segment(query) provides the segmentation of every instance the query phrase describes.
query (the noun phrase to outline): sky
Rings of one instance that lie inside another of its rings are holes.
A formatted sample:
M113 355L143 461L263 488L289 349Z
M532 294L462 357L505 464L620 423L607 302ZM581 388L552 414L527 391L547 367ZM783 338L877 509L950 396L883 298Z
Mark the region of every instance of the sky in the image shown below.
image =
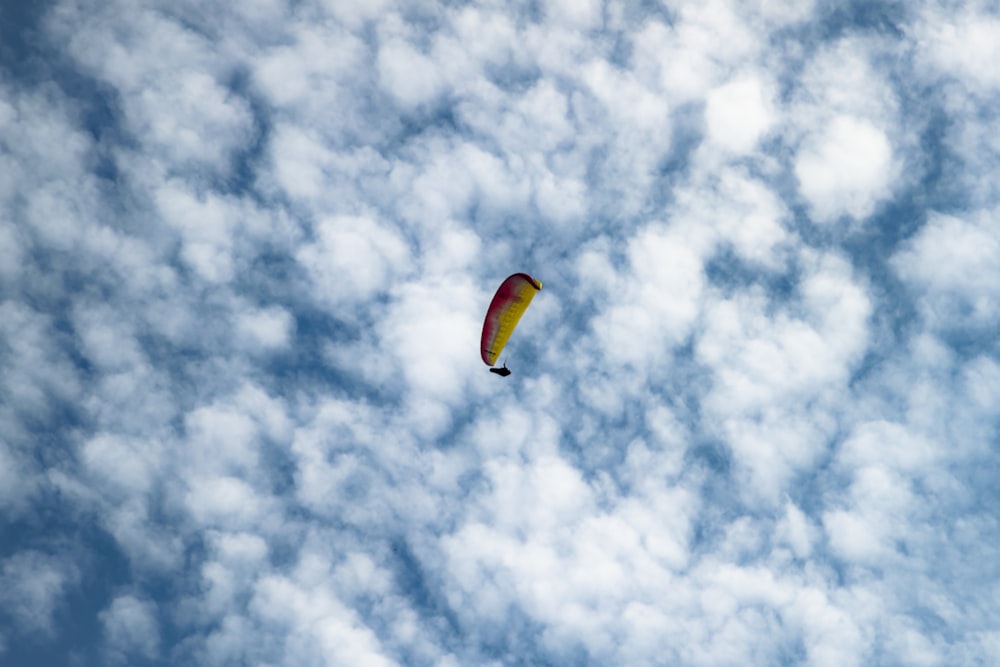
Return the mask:
M1000 665L1000 180L1000 15L992 1L675 0L355 1L350 0L43 0L0 3L0 664L7 666L465 666ZM484 312L501 280L522 271L544 283L503 354L512 376L489 374L478 352Z

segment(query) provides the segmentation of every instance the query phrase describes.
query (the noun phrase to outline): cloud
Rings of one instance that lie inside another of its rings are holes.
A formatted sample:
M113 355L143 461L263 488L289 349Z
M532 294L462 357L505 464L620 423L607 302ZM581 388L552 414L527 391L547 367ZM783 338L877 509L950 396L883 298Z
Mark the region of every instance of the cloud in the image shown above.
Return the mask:
M996 38L1000 33L1000 21L988 12L979 12L974 5L946 14L942 8L931 6L925 7L917 27L921 49L937 70L946 75L957 77L970 84L972 92L988 95L996 90L999 82L994 72L980 65L996 55L997 45Z
M128 664L131 659L136 656L150 660L155 659L159 652L160 639L154 605L148 601L141 600L126 594L115 598L106 610L98 614L102 622L111 661L116 664Z
M121 109L122 130L130 133L158 159L179 165L187 164L199 172L228 172L233 152L251 139L253 118L247 103L227 89L224 79L233 64L232 57L219 58L207 36L149 7L121 7L108 4L95 11L85 3L68 2L58 6L48 17L48 27L54 39L64 40L66 50L81 69L115 89ZM180 68L175 65L186 62L197 66Z
M997 314L995 76L987 68L995 19L983 6L842 6L802 2L429 4L262 0L241 5L57 0L41 14L15 14L0 62L0 508L0 649L9 663L376 664L778 664L992 664L998 658L996 437L1000 368L993 332ZM485 307L502 278L524 270L545 283L504 352L511 377L487 374L476 347Z
M76 400L80 390L78 373L62 344L46 334L53 326L52 317L25 304L8 300L0 305L2 320L0 327L4 341L3 356L6 371L0 387L5 398L5 411L9 416L5 436L13 443L24 444L24 437L39 423L68 403Z
M595 332L603 348L603 357L612 364L627 364L635 368L663 359L672 345L677 345L685 339L697 313L697 302L703 286L697 239L686 239L680 234L654 227L640 231L628 244L630 271L616 288L616 298L609 303L606 311L594 318Z
M747 469L753 481L743 487L747 493L775 503L794 471L808 469L821 455L837 424L836 407L847 392L853 366L859 361L865 346L871 304L863 289L852 281L849 269L840 258L827 257L815 263L801 282L800 307L790 312L774 312L763 293L741 294L736 300L720 300L706 313L705 328L696 346L697 358L713 370L712 389L705 402L715 425L712 430L730 444L737 464Z
M316 242L301 248L297 258L310 274L315 285L315 289L335 306L369 300L385 289L396 274L405 273L409 253L405 242L396 232L368 218L358 217L339 217L321 221L318 227Z
M23 456L5 443L0 448L0 482L2 490L0 494L0 502L3 506L4 511L14 515L25 509L25 503L31 496L35 482L34 472L29 464L23 460Z
M307 664L350 663L354 664L391 665L398 663L386 655L378 640L369 629L364 626L353 612L339 601L335 593L322 583L328 574L328 564L322 556L316 555L303 560L291 576L276 576L263 578L255 588L251 608L262 620L280 626L303 627L305 632L293 631L283 641L281 654L289 665L293 661Z
M817 531L803 511L791 502L786 502L784 515L780 519L775 532L776 541L787 545L795 557L802 559L810 557L818 536Z
M794 172L800 192L818 223L827 223L845 216L860 221L873 214L879 205L889 200L901 181L903 167L911 158L909 148L913 141L899 115L899 98L902 91L893 88L887 78L893 72L875 65L888 58L894 49L883 40L846 37L817 49L798 76L793 102L788 108L787 136L794 148Z
M926 225L893 258L893 264L900 276L914 287L922 313L932 327L945 331L989 326L998 317L998 303L992 279L1000 272L996 251L998 240L990 228L992 215L989 211L971 212L967 219L936 213L931 215Z
M845 214L859 219L870 215L879 201L886 199L894 176L893 154L891 144L883 132L868 123L844 116L833 119L820 138L797 154L795 169L801 191L811 206L814 214L821 221L829 221Z
M415 49L403 40L394 39L380 46L378 58L378 72L381 85L405 107L414 107L431 102L443 92L444 81L436 63Z
M288 346L294 327L294 323L289 312L280 307L273 306L268 308L247 311L239 315L237 321L237 330L239 337L243 339L251 349L265 351L278 350Z
M11 625L26 636L53 637L57 632L55 617L66 597L79 583L80 572L69 559L35 550L24 550L3 559L0 565L0 581L3 585L3 591L0 595L0 608Z
M724 149L738 153L746 153L753 149L774 124L771 95L756 77L747 77L729 82L715 89L706 98L706 122L709 139L718 144Z
M636 37L637 69L647 74L669 98L685 101L701 99L712 86L720 82L727 69L744 59L752 58L759 45L746 25L740 21L736 8L726 1L699 5L682 5L676 8L677 20L670 26L661 21L649 21L641 26Z
M155 442L141 441L131 441L116 435L106 433L97 435L86 442L81 452L81 457L86 468L106 485L104 490L118 497L127 496L135 492L144 493L149 491L156 476L156 468L162 464L163 450Z

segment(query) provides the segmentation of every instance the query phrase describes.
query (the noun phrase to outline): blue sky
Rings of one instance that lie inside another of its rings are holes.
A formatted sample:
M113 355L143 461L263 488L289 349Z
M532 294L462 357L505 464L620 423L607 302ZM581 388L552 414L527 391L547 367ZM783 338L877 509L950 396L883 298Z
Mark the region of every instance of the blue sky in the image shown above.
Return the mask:
M680 665L985 665L1000 662L1000 442L1000 249L997 117L1000 106L1000 18L989 2L609 1L440 3L257 0L243 3L60 0L0 8L0 664L9 665ZM484 309L502 278L522 270L545 284L503 354L514 374L498 379L478 359Z

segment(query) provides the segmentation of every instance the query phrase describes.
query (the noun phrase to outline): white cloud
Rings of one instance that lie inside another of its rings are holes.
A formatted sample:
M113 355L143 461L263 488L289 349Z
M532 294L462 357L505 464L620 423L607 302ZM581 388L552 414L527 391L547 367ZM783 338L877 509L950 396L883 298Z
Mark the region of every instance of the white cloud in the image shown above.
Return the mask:
M301 248L297 254L298 261L307 269L319 298L334 307L365 301L386 290L392 278L408 273L409 253L404 239L392 228L367 217L338 216L322 220L317 227L315 241Z
M287 347L294 329L294 322L290 313L283 308L276 306L252 310L239 313L236 319L236 330L238 334L252 350L268 351L277 350Z
M120 121L139 144L167 163L220 173L228 173L233 152L251 139L253 118L246 101L232 94L224 84L234 65L231 57L222 58L205 35L193 30L155 8L116 3L91 7L85 2L65 2L48 16L48 27L84 70L115 88L124 112Z
M512 18L503 13L504 6L500 5L492 8L469 6L462 7L449 15L451 26L456 40L475 58L485 64L498 65L505 63L517 54L518 37Z
M806 653L810 663L819 667L833 667L837 665L861 665L870 649L869 641L862 630L846 611L820 591L806 588L797 597L792 606L794 616L803 626Z
M250 607L253 613L263 620L277 627L288 626L291 630L281 641L281 664L364 664L376 667L399 664L385 654L377 638L350 609L343 604L326 582L330 573L328 562L319 554L308 554L303 558L290 576L276 576L264 577L256 584Z
M58 402L75 400L80 389L77 373L59 342L47 334L52 330L52 318L24 304L9 300L0 303L0 338L3 342L3 359L6 367L0 386L9 408L20 413L21 417L29 415L43 419L47 412L56 409Z
M531 198L544 219L564 224L581 219L587 211L587 194L584 182L584 165L577 160L580 144L589 142L588 138L579 136L572 118L574 106L580 101L559 88L553 80L547 77L541 79L522 95L508 104L502 91L493 86L480 85L458 104L458 111L463 121L470 124L476 131L496 142L507 158L524 171L530 182ZM497 121L498 106L503 107L501 121ZM522 199L520 186L513 201Z
M131 567L142 573L157 573L172 572L182 565L184 549L182 535L165 532L155 523L156 507L151 506L150 497L130 496L124 501L115 499L111 505L102 508L101 525L114 539L117 546L126 556ZM63 493L83 507L102 507L92 495L102 490L87 487L82 489L64 479L58 478L53 482Z
M707 96L706 121L709 138L725 150L737 153L746 153L752 150L773 125L775 121L770 93L764 83L754 76L746 76L731 81L712 90Z
M156 470L163 462L164 453L160 443L148 440L130 440L114 434L101 433L86 441L82 449L81 458L91 475L105 484L104 490L119 498L136 493L143 494L149 492L157 477Z
M233 151L250 140L252 128L252 118L245 102L235 97L211 77L201 73L189 73L169 82L161 89L145 89L133 102L138 108L134 115L141 119L133 130L150 142L159 145L171 160L205 162L219 169L225 169ZM170 107L180 114L162 114L164 107ZM214 137L214 141L205 141L205 137Z
M959 7L957 11L947 11L942 7L931 6L925 7L915 29L921 53L938 71L954 76L976 93L988 95L995 93L1000 85L1000 78L993 68L982 66L1000 57L1000 20L990 11L976 11L984 8L977 7L975 2L967 6Z
M182 257L198 276L210 283L222 283L230 281L238 268L240 245L252 239L269 236L270 226L267 213L242 200L217 195L195 193L175 180L156 189L154 196L157 209L167 226L176 230L182 241Z
M892 119L898 111L898 93L893 90L887 78L887 72L878 68L879 43L859 36L847 36L824 45L812 54L798 83L803 88L798 92L804 97L796 102L796 107L801 104L820 112L827 118L843 115L849 115L866 119L875 124L882 124Z
M779 26L793 25L807 20L813 17L813 13L816 9L814 0L756 0L755 2L739 3L743 6L748 8L747 15L751 17L758 13L762 16L772 21Z
M997 50L995 37L1000 33L1000 22L994 10L983 2L954 7L939 7L929 3L914 19L912 30L914 45L914 73L924 86L932 86L937 92L932 107L949 120L936 137L945 151L949 166L941 181L947 186L960 189L964 208L993 208L997 199L997 187L995 179L990 178L1000 152L1000 143L993 129L996 124L996 97L1000 80L992 68L982 66Z
M591 29L597 27L601 19L601 3L596 0L584 0L577 2L573 0L551 0L545 4L544 10L547 20L556 25L570 25L582 30Z
M776 528L775 536L779 541L788 545L795 557L802 559L808 558L812 553L817 537L817 531L803 511L791 502L786 502L785 511Z
M149 601L127 594L115 598L106 609L99 614L103 627L107 648L111 662L115 664L129 664L134 656L153 661L159 654L160 638L155 605Z
M117 320L106 307L90 306L78 309L75 317L77 333L80 338L84 352L91 363L110 373L126 371L146 363L144 355L135 338L134 329L128 321Z
M897 171L890 142L885 133L866 121L846 116L838 116L833 119L820 136L808 143L796 156L795 171L801 192L810 205L814 216L821 222L828 222L845 215L860 219L872 214L879 203L887 199Z
M654 82L672 99L682 102L700 99L725 76L727 69L751 58L762 44L739 18L734 7L722 0L705 3L682 3L676 7L677 18L671 27L657 21L648 21L636 38L637 70L644 74L644 79Z
M620 194L615 197L614 210L619 214L640 211L642 198L654 180L657 166L665 157L671 145L673 122L670 98L659 93L658 89L647 86L630 71L617 68L603 60L593 60L582 66L581 79L593 99L581 96L573 97L574 113L585 120L587 126L599 128L600 137L587 137L605 153L604 178L614 183Z
M0 508L14 516L25 509L36 481L35 476L28 463L22 460L22 455L5 442L0 441Z
M10 242L0 256L0 275L10 280L26 268L20 263L36 238L47 247L62 251L72 250L94 225L93 221L76 219L76 211L92 209L98 196L95 178L86 170L95 145L89 136L73 123L71 116L76 110L73 104L53 90L23 92L4 83L0 90L10 102L0 109L0 163L6 175L0 189L0 201L5 209L4 241ZM22 227L12 224L16 221L28 223ZM30 190L32 197L23 196Z
M838 555L849 561L871 564L880 563L892 563L896 540L905 530L905 518L911 514L910 508L913 504L913 499L906 480L882 468L872 467L856 471L850 490L850 503L853 510L834 510L824 514L823 521L833 549Z
M339 127L350 126L354 109L351 99L350 86L359 64L366 57L365 46L361 39L350 31L328 23L321 25L292 23L294 43L276 45L255 62L254 79L272 104L290 117L304 116L310 119L323 116L324 111L335 105L344 111L337 114L329 114L329 118L319 126L320 130L332 131Z
M25 550L13 554L0 561L0 608L11 619L18 630L32 636L52 637L58 631L53 620L59 606L64 603L64 597L78 584L80 572L69 559L33 550Z
M407 514L422 514L425 497L421 485L428 480L424 477L433 457L419 458L411 422L397 419L364 403L326 398L314 406L303 423L293 434L290 449L294 458L295 492L299 503L318 515L356 526L371 526L395 516L394 504L402 500ZM389 479L397 479L398 491L386 486ZM394 436L386 439L383 429L388 425ZM410 418L418 422L424 416L417 414Z
M917 141L912 129L901 122L899 92L893 88L888 72L877 65L892 57L892 47L877 39L846 36L816 49L797 78L790 102L785 109L785 137L795 150L794 171L800 190L817 222L829 222L845 216L861 220L871 215L911 175L905 171L913 160L920 161L912 152Z
M1000 314L1000 295L996 288L1000 275L1000 240L994 230L993 211L979 211L961 218L932 212L927 223L893 258L893 265L901 277L914 287L920 298L919 305L923 315L933 328L946 331L973 326L990 326Z
M841 448L839 459L844 462L861 467L871 465L918 474L937 468L943 454L934 444L921 434L911 432L904 426L893 422L879 421L860 424Z
M249 526L258 523L265 508L265 503L256 493L252 487L242 480L229 476L211 476L191 482L191 489L186 498L188 508L194 518L201 523L209 525L226 525Z
M733 249L740 258L757 268L782 269L789 258L787 253L794 238L785 230L790 215L785 205L766 183L749 175L743 168L715 167L710 174L678 189L677 200L672 208L673 219L685 228L685 232L693 237L701 252L709 253L719 244Z
M700 254L700 239L686 238L683 231L651 226L638 232L628 243L629 272L618 284L606 308L594 318L594 329L605 359L614 364L626 364L637 369L664 362L673 347L685 340L698 313L698 303L704 284Z
M364 27L365 22L373 20L384 14L387 6L393 4L387 0L374 0L364 3L344 3L337 0L322 0L320 4L335 17L353 30L358 30Z
M391 39L380 46L378 57L378 69L380 82L384 88L406 107L413 107L432 102L444 89L444 81L437 63L426 56L402 39Z
M408 385L417 396L455 401L468 375L470 363L478 354L478 349L463 349L463 342L475 339L481 326L478 293L468 285L456 280L436 280L422 284L418 283L400 286L379 331L384 341L386 352L397 358Z
M868 297L853 281L848 268L840 258L821 258L801 283L801 313L777 313L760 292L746 291L734 299L719 300L706 310L704 329L696 344L696 357L713 371L713 387L705 402L712 416L713 432L719 432L730 446L737 464L750 472L742 493L775 504L793 473L808 468L821 456L836 428L836 417L831 411L846 392L850 373L868 343L867 319L872 308Z

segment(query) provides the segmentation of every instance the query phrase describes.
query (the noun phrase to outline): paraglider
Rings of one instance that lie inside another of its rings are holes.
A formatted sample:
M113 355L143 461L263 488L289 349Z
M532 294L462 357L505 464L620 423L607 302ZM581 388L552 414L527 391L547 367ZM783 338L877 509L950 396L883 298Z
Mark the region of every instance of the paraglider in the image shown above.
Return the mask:
M494 373L503 377L505 377L511 374L511 372L506 366L506 362L499 368L493 367L489 369L491 373Z
M488 308L482 331L481 346L481 357L488 366L493 366L534 296L542 287L541 282L524 273L515 273L501 283ZM489 368L492 373L505 377L511 373L505 363L502 368Z

